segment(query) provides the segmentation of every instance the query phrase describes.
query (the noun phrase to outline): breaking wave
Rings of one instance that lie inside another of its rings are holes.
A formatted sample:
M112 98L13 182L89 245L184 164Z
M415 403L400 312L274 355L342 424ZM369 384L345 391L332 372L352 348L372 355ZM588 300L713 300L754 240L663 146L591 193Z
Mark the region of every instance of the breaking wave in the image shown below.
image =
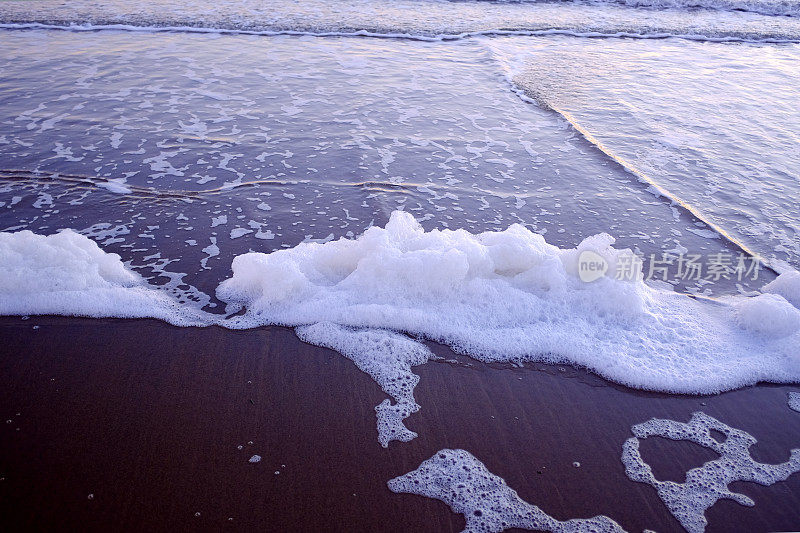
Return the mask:
M518 224L501 231L472 234L465 230L425 231L410 214L396 210L385 228L371 227L359 237L320 243L308 242L270 253L250 252L234 258L232 276L217 287L217 298L228 303L228 312L245 311L225 319L173 301L126 269L118 255L105 253L92 240L68 230L48 237L26 231L0 234L0 315L48 314L158 318L180 325L220 325L238 330L266 325L303 326L322 323L335 325L314 330L314 344L334 345L367 367L377 361L401 361L380 352L381 341L373 343L372 362L363 360L362 348L345 346L352 340L361 347L364 336L345 334L342 329L399 332L449 345L457 351L487 362L545 361L583 366L614 382L637 388L678 393L713 393L762 382L800 382L800 303L797 299L800 277L794 272L784 273L755 297L736 296L717 301L702 300L647 285L640 274L630 280L615 277L627 251L613 248L614 239L604 233L586 238L576 249L560 249ZM606 261L608 272L589 284L579 277L578 265L584 252ZM413 412L413 398L404 396L409 412ZM408 365L424 361L402 362L408 379ZM375 369L374 375L392 375Z

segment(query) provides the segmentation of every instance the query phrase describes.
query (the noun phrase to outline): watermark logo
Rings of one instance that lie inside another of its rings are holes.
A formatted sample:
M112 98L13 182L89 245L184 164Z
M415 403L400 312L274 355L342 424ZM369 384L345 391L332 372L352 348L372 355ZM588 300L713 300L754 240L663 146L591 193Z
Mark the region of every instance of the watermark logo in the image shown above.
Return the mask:
M673 283L682 282L716 282L722 279L741 282L758 280L762 265L760 257L751 257L741 254L737 256L722 252L709 255L674 253L650 254L649 257L626 250L621 251L611 264L600 254L591 250L584 250L578 256L578 275L581 281L588 283L595 281L606 275L616 280L633 281L640 279L647 281L656 280Z
M578 260L578 274L581 281L589 283L594 281L604 276L609 267L608 263L603 256L591 250L585 250L580 253Z

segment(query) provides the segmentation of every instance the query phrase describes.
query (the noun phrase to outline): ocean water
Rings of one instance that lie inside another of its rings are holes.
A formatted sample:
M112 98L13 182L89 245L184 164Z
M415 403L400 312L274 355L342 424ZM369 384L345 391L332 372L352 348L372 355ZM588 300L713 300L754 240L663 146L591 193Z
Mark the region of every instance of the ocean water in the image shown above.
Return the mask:
M798 75L797 45L720 45L702 42L649 41L645 43L616 39L599 48L574 39L521 40L517 39L493 39L492 46L508 67L515 84L542 105L563 115L610 157L619 161L644 183L651 184L657 194L683 204L723 233L757 252L796 264L800 253L800 223L798 217L798 163L800 159L799 113L789 80Z
M410 212L426 230L462 229L473 233L502 231L517 223L564 251L601 232L614 236L616 249L631 249L642 262L645 281L683 293L715 297L757 294L763 285L800 264L800 149L798 4L790 2L478 2L349 0L341 2L102 3L4 2L0 7L2 49L0 95L0 230L48 235L67 227L96 241L106 253L119 253L126 267L180 302L203 312L223 313L216 286L229 277L234 256L294 248L300 243L352 239L374 226L384 227L395 210ZM683 269L683 257L695 257L699 270Z
M337 327L398 331L444 343L484 361L570 361L628 386L674 392L715 392L763 381L788 382L800 377L798 267L800 256L797 110L800 43L771 41L778 28L788 36L796 22L790 4L779 18L714 4L705 9L641 8L607 4L429 2L427 6L369 3L382 27L361 25L365 4L277 3L268 9L248 4L183 5L180 11L159 3L89 5L10 2L0 6L4 18L0 121L0 228L4 233L4 314L60 313L99 316L153 316L180 324L222 324L231 328L329 323L315 339L364 363L361 334L350 337ZM500 25L501 17L532 17L541 12L564 19L570 35ZM731 41L729 31L696 26L710 12L717 24L768 25L772 31ZM390 353L379 367L413 381L408 361ZM686 26L671 37L648 33L653 18L672 24L682 16ZM605 265L599 280L587 279L576 269L585 256ZM603 38L588 37L581 16L604 21ZM389 395L409 406L416 405L406 392ZM623 22L634 37L616 35ZM76 233L44 239L67 227Z

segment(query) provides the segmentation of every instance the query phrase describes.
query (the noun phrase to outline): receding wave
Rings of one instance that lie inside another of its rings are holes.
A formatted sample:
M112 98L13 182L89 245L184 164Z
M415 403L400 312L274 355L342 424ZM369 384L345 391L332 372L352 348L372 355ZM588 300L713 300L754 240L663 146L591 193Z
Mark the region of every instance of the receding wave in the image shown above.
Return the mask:
M746 253L768 255L779 249L787 255L777 259L797 260L792 235L796 235L796 223L780 217L784 207L768 217L770 231L758 230L762 213L749 206L779 204L786 198L793 198L794 182L783 179L782 156L792 151L781 143L781 131L797 122L791 118L782 123L773 111L782 104L769 94L769 88L791 82L791 70L798 58L798 46L768 47L761 45L714 46L713 75L701 71L711 63L703 55L709 45L668 42L631 43L620 40L604 44L601 51L591 43L560 39L494 39L485 41L515 92L560 115L582 138L641 183L647 191L668 202L674 209L683 210ZM748 190L751 205L732 199L722 206L711 200L716 189ZM718 122L699 110L707 100L736 112L737 117ZM763 94L758 100L737 92L740 86L750 83L751 94ZM641 104L636 95L643 95L648 87L647 104ZM766 51L775 53L770 62L762 61ZM760 172L770 179L752 180L752 176ZM687 157L687 145L698 151ZM737 71L725 77L715 73ZM721 138L732 139L723 147ZM708 182L693 176L708 176ZM646 75L642 76L645 61L647 65Z
M81 30L107 29L272 35L279 34L330 36L358 36L428 40L448 40L484 35L533 35L562 34L586 37L664 38L677 37L699 40L724 41L795 42L800 41L800 18L797 3L741 0L703 0L696 6L714 9L641 9L636 6L665 7L695 7L695 0L618 0L590 2L456 2L437 0L409 0L400 4L387 0L343 0L334 4L311 0L300 3L281 0L265 6L252 0L213 2L196 0L176 5L165 0L147 0L134 4L114 1L98 4L82 0L63 4L47 0L42 2L0 2L0 28L51 28ZM773 14L790 15L782 17L768 16Z
M510 81L514 87L514 91L522 98L552 111L560 116L594 149L608 157L609 161L623 169L646 187L648 191L658 198L662 198L673 206L686 212L694 219L706 225L715 233L743 252L754 257L758 257L766 262L763 258L744 243L735 238L727 231L704 214L698 209L682 199L639 169L632 163L617 155L583 126L567 111L559 107L556 103L549 100L541 93L536 92L514 77Z

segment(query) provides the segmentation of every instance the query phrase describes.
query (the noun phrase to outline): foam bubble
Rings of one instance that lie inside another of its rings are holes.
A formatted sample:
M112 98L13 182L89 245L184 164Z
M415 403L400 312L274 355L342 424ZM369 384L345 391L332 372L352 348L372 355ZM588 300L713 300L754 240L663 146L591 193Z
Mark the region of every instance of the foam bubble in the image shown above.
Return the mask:
M738 323L742 327L758 333L772 337L781 337L793 334L800 329L800 310L793 306L784 298L776 294L762 294L754 297L738 300L735 305Z
M632 427L633 436L623 444L622 461L629 479L652 485L658 492L659 496L674 516L689 533L703 532L707 523L704 512L720 499L730 499L742 505L753 506L754 502L743 494L731 492L728 487L732 482L743 481L769 485L785 480L793 473L800 471L800 449L792 449L789 461L774 465L755 462L748 449L757 442L755 438L743 431L731 427L701 412L695 412L687 424L665 419L653 419ZM657 436L675 440L689 441L717 452L721 456L687 472L685 483L657 480L648 464L643 461L639 449L640 439ZM725 438L719 441L711 434L712 430L723 433Z
M450 345L454 350L484 361L526 361L567 362L588 368L613 381L636 388L685 393L712 393L765 381L792 382L800 381L800 332L795 327L797 310L780 297L767 295L751 299L736 297L717 302L704 301L646 285L639 274L628 279L616 279L624 251L613 248L614 239L606 234L588 237L576 249L559 249L519 224L502 231L473 234L463 230L424 231L409 213L394 212L385 228L373 227L357 238L320 243L306 242L287 250L239 255L232 261L233 276L219 285L217 295L221 300L246 307L246 312L225 323L228 327L247 328L265 324L302 325L325 321L352 328L370 328L400 331ZM590 283L579 280L576 261L588 249L610 265L605 275Z
M26 230L14 233L0 232L0 315L29 315L52 314L97 317L156 318L178 325L199 325L201 321L200 313L190 308L181 306L168 294L152 288L137 274L125 267L119 255L105 252L91 239L71 230L64 230L49 236L38 235Z
M463 515L466 520L465 532L498 532L511 528L520 528L539 531L566 532L619 532L624 531L617 523L604 515L586 519L575 519L562 522L555 519L536 506L524 501L503 479L493 474L476 458L465 450L443 449L425 461L416 470L388 481L388 487L394 492L415 494L437 499L444 502L455 512Z
M331 323L318 323L310 326L299 327L295 330L302 341L334 349L354 362L358 368L371 376L396 403L392 404L388 399L376 406L378 439L382 446L387 447L392 440L407 442L418 436L415 432L408 430L402 421L420 408L414 399L413 390L419 380L418 376L412 373L411 367L425 363L432 355L427 347L416 341L400 334L377 330L354 330L341 327Z
M796 270L789 270L782 273L774 280L764 286L763 291L767 293L777 294L783 297L795 307L800 308L800 273Z
M800 393L796 392L788 392L788 406L793 410L800 412Z

